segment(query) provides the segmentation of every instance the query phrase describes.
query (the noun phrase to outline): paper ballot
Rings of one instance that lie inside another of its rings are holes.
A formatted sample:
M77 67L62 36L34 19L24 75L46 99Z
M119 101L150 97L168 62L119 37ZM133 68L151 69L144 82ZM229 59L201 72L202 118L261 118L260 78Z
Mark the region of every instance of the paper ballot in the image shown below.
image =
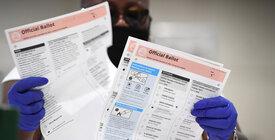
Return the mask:
M190 114L193 104L202 99L218 96L220 95L231 70L224 69L221 64L195 56L175 50L151 43L134 38L129 37L121 59L116 77L111 90L111 95L107 101L105 109L101 119L97 139L112 140L149 140L153 139L164 140L194 140L201 139L201 135L203 131L195 121L195 117Z
M43 89L46 113L40 124L41 131L46 140L57 139L73 140L77 139L120 140L149 140L153 139L168 140L196 140L201 138L202 130L196 122L194 117L190 113L194 103L202 99L219 96L223 89L230 72L230 70L223 68L223 64L212 61L196 56L130 37L127 42L116 74L113 83L111 83L115 72L107 55L107 47L112 45L112 31L110 13L108 3L105 2L90 8L53 18L6 30L6 35L14 61L21 77L40 76L48 78L49 82Z
M111 80L110 69L108 65L108 57L106 52L106 48L112 45L112 32L111 21L108 3L104 3L79 11L64 15L41 21L6 30L6 35L14 61L21 77L22 78L33 76L41 76L49 79L49 83L42 90L44 95L46 115L41 121L40 126L43 136L47 139L64 139L68 140L83 139L95 139L96 133L99 123L100 118L104 105L104 100L107 95Z

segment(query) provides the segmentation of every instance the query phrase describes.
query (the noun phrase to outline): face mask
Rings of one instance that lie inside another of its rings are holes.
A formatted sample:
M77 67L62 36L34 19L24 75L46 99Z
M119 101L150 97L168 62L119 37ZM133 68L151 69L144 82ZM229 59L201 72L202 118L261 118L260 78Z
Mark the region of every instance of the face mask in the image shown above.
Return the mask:
M142 30L129 27L117 27L113 26L113 44L112 46L108 48L108 55L112 63L117 67L118 67L119 62L123 52L125 46L127 41L129 35L130 36L135 37L140 39L145 40L147 41L149 36L149 30Z

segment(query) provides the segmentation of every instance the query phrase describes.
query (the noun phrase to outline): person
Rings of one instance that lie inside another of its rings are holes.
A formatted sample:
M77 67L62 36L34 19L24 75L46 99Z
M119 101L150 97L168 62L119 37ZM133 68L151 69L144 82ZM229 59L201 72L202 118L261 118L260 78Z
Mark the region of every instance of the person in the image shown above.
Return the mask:
M108 56L112 63L118 68L119 61L125 46L128 36L133 36L144 40L148 40L151 21L151 18L149 14L149 0L108 0L110 7L113 29L113 45L107 49ZM41 138L41 134L39 126L39 123L45 114L45 110L43 107L44 102L43 97L43 92L39 90L30 90L35 87L44 85L49 81L45 78L41 77L30 77L28 78L19 80L11 80L15 78L8 78L4 83L4 102L8 103L12 106L16 106L20 109L19 134L19 138L23 140L32 139L36 140ZM223 97L219 96L219 97L205 99L197 102L194 106L194 108L190 113L195 116L198 123L205 131L202 136L204 140L208 137L212 140L218 140L233 139L234 130L236 125L237 125L237 135L240 140L246 139L238 127L237 122L237 112L232 102ZM105 1L106 0L82 0L81 3L82 8L86 8ZM15 79L19 77L15 69L11 72L16 74Z

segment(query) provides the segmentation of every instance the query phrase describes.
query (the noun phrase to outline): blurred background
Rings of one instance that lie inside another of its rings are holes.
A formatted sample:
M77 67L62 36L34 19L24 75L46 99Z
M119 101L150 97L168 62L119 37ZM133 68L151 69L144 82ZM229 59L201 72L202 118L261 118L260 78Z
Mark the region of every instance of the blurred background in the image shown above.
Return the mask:
M153 19L151 29L153 41L160 44L197 55L223 63L225 67L232 70L223 93L223 94L234 103L239 113L238 120L242 130L250 140L268 140L273 139L275 127L275 113L274 109L275 105L275 73L275 26L275 1L257 0L259 1L245 0L232 0L228 1L224 0L151 0L150 5L150 13ZM4 33L5 29L22 25L72 12L80 9L80 0L46 0L42 1L34 0L0 0L0 79L1 81L14 66L14 65ZM2 86L1 88L0 100L2 93Z

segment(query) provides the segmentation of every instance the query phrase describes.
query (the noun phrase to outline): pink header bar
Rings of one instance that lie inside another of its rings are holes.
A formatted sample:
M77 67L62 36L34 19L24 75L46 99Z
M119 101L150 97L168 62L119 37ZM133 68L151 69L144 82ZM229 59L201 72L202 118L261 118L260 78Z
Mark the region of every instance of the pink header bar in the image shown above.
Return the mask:
M164 52L156 50L146 47L143 46L139 46L137 52L136 51L136 56L156 61L182 69L192 73L194 73L202 76L208 78L221 82L223 82L226 76L226 72L200 63L186 59Z
M104 16L108 13L107 12L106 6L103 5L103 6L87 11L83 12L73 15L61 18L61 19L54 20L49 22L45 22L45 23L32 26L9 32L10 40L11 38L11 43L15 43L19 42L33 38L59 31L65 29L79 25L89 22Z

